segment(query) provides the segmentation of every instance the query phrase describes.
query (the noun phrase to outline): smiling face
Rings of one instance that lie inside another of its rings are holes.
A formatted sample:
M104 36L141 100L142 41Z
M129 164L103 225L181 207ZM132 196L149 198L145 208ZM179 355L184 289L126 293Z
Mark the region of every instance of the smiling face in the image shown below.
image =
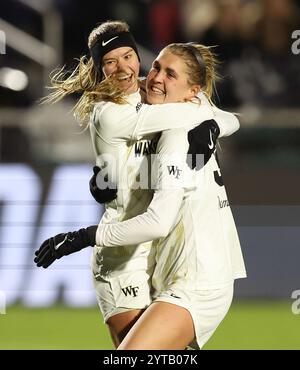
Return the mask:
M185 63L180 57L167 51L162 51L155 60L152 65L152 67L148 74L146 86L147 92L147 100L149 104L157 104L181 102L192 100L200 90L200 85L190 85L188 82L188 78Z
M137 55L134 50L130 47L121 47L111 51L104 55L102 62L102 70L105 77L113 75L120 84L120 88L128 94L135 93L138 89L138 80L140 64Z

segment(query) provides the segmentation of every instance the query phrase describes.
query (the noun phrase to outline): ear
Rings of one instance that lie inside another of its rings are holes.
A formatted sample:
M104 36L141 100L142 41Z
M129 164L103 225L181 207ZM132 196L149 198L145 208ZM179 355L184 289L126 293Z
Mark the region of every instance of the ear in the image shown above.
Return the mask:
M199 85L193 85L190 90L192 95L194 96L192 97L196 97L196 96L201 90L201 86Z
M189 95L184 99L187 103L187 101L191 101L192 99L196 98L197 94L201 91L201 86L199 85L192 85L192 86L189 90Z

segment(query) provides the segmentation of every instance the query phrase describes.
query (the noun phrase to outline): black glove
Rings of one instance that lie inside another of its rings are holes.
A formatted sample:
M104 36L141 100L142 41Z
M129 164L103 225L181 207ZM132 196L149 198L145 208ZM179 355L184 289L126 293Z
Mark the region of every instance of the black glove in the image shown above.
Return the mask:
M96 179L103 175L101 175L101 170L98 166L94 166L93 171L94 173L89 182L90 192L94 199L100 204L107 203L117 198L117 189L108 180L108 176L106 175L103 177L101 182L107 184L106 188L102 189L100 189L97 185Z
M215 120L209 120L200 124L196 127L188 132L189 150L188 149L187 163L191 169L200 170L208 161L215 150L217 139L220 133L220 130ZM205 157L202 159L198 157L198 164L196 160L197 154L200 155L202 154Z
M96 234L97 226L89 226L91 227L81 229L77 231L59 234L44 241L40 247L35 253L34 261L38 267L42 266L42 267L46 268L52 264L56 259L60 259L61 257L78 251L86 247L95 245Z

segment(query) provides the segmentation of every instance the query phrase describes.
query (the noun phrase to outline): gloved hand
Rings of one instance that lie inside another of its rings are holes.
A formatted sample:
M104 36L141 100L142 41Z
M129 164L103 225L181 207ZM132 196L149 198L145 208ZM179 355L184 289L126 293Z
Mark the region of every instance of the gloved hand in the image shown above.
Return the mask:
M93 171L94 173L89 182L90 192L94 199L100 204L107 203L117 198L117 189L108 181L108 177L106 174L102 179L102 183L106 183L107 184L106 188L102 189L99 188L96 181L97 177L101 176L101 170L98 166L94 166Z
M44 241L40 247L35 253L34 261L37 265L37 267L42 267L46 268L50 266L56 259L60 259L61 257L78 251L86 247L95 245L96 234L97 226L89 226L91 227L81 229L77 231L59 234Z
M191 169L200 170L208 161L215 150L216 146L217 139L220 133L220 129L215 120L210 120L203 122L193 129L188 132L189 150L188 149L187 163ZM202 154L205 158L198 157L198 161L196 161L197 156Z

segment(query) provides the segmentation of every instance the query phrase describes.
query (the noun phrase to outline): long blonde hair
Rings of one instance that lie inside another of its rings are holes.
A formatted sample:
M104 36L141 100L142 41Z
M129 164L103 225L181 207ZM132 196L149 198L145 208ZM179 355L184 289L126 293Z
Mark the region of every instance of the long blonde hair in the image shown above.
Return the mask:
M201 91L204 92L209 99L212 100L215 89L215 84L220 78L216 68L219 64L216 55L211 51L212 47L206 46L199 44L171 43L163 49L163 52L169 52L180 57L185 63L186 67L187 76L188 76L187 80L190 85L201 85ZM195 53L191 52L191 48L196 48L195 52L197 52L200 54L200 58L202 58L205 70L202 69L195 57Z
M124 91L120 89L117 82L111 77L101 80L101 76L94 63L91 57L86 56L82 56L78 61L76 68L72 71L65 70L64 67L51 73L51 86L47 87L53 91L50 94L42 99L42 103L55 103L72 94L82 94L73 109L75 117L82 123L87 123L95 104L101 101L110 101L119 104L126 104ZM107 32L129 32L129 27L125 22L119 21L106 21L91 31L88 42L90 48L99 36Z

